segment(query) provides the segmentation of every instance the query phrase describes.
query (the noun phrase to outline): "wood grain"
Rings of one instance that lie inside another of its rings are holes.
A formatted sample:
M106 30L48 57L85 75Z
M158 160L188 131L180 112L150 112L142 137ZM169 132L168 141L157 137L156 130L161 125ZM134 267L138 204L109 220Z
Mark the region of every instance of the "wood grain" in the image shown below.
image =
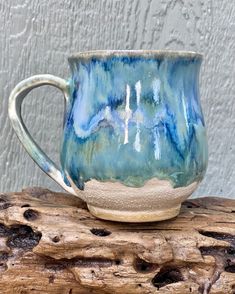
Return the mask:
M82 294L91 293L101 294L109 293L118 294L171 293L186 294L190 293L209 294L234 294L235 287L235 200L216 198L204 198L187 201L183 204L180 215L174 219L156 223L136 224L114 223L96 219L87 211L85 203L74 196L62 193L57 193L39 188L29 188L20 193L0 194L0 289L3 294L51 293Z
M201 74L201 97L208 129L210 156L208 171L206 177L197 194L219 194L234 197L235 193L235 154L234 150L235 142L235 105L234 101L235 93L235 28L235 9L234 2L229 0L175 1L135 0L131 1L107 0L86 1L56 0L49 1L43 0L0 0L0 110L0 168L1 172L0 183L0 191L19 190L21 186L34 185L41 185L56 189L60 188L39 170L20 145L10 126L7 116L8 97L13 87L21 80L33 74L50 73L65 78L69 76L68 64L66 59L70 52L92 49L158 49L195 50L204 53L204 62ZM34 90L28 98L23 109L26 124L35 138L52 158L59 161L60 140L62 129L63 105L61 93L49 87Z

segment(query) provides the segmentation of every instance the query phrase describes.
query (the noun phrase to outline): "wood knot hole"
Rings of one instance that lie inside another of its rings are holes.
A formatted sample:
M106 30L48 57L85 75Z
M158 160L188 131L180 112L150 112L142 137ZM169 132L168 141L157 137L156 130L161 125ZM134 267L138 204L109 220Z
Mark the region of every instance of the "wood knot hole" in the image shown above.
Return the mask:
M23 214L24 218L29 221L33 221L35 220L39 217L39 213L36 211L32 209L30 209L26 210Z
M176 283L184 280L184 279L179 269L175 268L162 268L159 273L155 275L155 276L152 280L152 284L157 288L159 289L169 284Z
M145 260L138 258L137 258L134 263L134 267L137 272L148 273L153 271L157 269L158 268L158 264L150 263L145 261Z
M29 204L25 204L20 207L23 208L30 207L30 205Z
M235 264L230 264L225 267L225 271L231 273L235 273Z
M58 236L54 236L52 239L52 240L54 243L58 243L60 241L60 237Z
M116 261L115 259L115 265L120 265L122 263L121 260L117 259Z
M97 235L95 236L105 237L111 235L111 232L105 229L94 228L90 230L92 234Z

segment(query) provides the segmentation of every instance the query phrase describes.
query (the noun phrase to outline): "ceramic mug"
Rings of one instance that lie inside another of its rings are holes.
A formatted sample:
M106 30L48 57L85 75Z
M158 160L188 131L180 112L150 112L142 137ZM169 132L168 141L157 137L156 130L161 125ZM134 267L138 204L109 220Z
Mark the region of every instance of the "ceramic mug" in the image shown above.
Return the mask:
M199 73L202 56L194 52L129 50L113 51L108 50L77 53L68 58L71 71L71 79L66 80L50 75L39 75L33 76L19 83L12 92L9 99L9 115L15 132L29 154L39 167L67 191L86 201L90 212L97 217L110 220L130 222L141 222L162 220L176 216L179 212L182 201L191 195L203 178L207 165L207 142L205 125L199 97ZM51 161L29 134L21 118L21 104L26 95L33 89L43 85L52 85L62 90L65 100L65 111L63 131L63 141L61 151L61 168Z

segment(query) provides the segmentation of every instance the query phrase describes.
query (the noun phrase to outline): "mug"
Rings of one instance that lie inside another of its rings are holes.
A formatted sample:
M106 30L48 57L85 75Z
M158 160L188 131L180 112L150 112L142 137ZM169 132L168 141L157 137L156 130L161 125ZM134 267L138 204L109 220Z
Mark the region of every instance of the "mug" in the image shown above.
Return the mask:
M179 212L182 202L192 194L204 176L207 165L207 142L205 125L199 97L199 71L203 56L197 52L142 50L108 50L106 51L91 51L77 53L68 58L71 71L71 79L66 80L47 74L33 76L19 83L12 92L9 99L9 115L15 132L29 154L39 167L69 193L76 195L86 202L91 213L99 218L116 221L137 222L157 221L175 217ZM35 142L22 121L21 112L21 104L26 95L33 89L42 85L53 85L63 92L65 100L65 108L62 143L60 156L61 168L57 167Z

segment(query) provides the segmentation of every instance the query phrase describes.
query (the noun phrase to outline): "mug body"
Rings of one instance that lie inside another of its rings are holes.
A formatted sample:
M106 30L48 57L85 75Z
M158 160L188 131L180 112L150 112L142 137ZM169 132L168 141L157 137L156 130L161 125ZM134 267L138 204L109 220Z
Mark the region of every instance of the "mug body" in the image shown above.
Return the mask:
M152 221L170 218L178 214L182 201L191 195L203 177L207 166L207 145L205 125L200 102L198 80L202 56L192 52L146 51L139 51L99 51L79 53L69 58L69 62L72 73L70 81L70 95L66 110L61 158L62 168L66 179L76 192L79 197L86 201L91 212L95 215L105 219L131 221Z

